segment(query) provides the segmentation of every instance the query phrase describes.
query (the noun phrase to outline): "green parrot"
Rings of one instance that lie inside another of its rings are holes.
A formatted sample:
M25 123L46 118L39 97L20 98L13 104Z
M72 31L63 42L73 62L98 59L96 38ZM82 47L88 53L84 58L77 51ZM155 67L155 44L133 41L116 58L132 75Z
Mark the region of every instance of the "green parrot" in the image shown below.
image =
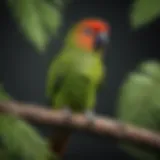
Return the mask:
M133 124L139 127L141 127L152 130L158 132L160 132L160 63L157 61L153 60L149 60L144 62L139 65L138 66L135 71L130 73L124 82L120 90L118 102L118 106L117 115L119 119L125 122ZM136 145L134 145L128 142L129 143L123 143L123 142L119 144L121 147L136 158L142 160L159 160L160 158L160 153L150 148L150 149L143 148Z
M104 80L106 70L103 61L103 56L105 47L109 42L110 32L110 28L109 24L103 21L98 19L90 18L81 21L72 28L68 34L65 40L65 44L62 50L58 55L52 62L48 71L46 83L46 94L52 105L56 109L61 109L65 111L69 117L72 112L84 113L91 122L93 122L94 116L93 110L95 106L96 100L96 95L99 88ZM70 136L71 130L58 130L54 132L53 143L53 149L61 155L63 155L64 147L69 136Z

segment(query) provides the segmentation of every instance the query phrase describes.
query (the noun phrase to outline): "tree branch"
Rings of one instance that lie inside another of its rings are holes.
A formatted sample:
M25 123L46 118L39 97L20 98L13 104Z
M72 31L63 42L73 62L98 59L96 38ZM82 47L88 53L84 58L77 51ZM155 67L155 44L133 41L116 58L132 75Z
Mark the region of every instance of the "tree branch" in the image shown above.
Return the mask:
M155 133L142 128L138 128L134 126L127 124L122 123L116 120L110 120L112 119L106 117L96 116L95 121L93 125L90 125L90 123L83 114L73 114L70 119L66 119L64 112L55 110L47 109L45 108L49 108L47 106L43 106L30 104L26 104L19 102L13 101L10 101L6 102L0 102L0 112L7 113L16 114L16 115L21 117L21 118L29 120L43 124L51 125L66 126L76 129L84 130L93 132L97 134L109 136L123 140L127 140L140 144L144 144L157 149L160 149L160 133Z

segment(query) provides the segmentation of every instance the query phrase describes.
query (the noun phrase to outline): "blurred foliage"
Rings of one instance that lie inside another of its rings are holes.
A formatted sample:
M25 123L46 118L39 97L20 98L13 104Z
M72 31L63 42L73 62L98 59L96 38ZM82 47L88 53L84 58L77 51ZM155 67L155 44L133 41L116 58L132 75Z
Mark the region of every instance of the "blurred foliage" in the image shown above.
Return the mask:
M12 98L5 90L3 84L0 84L0 100L11 100Z
M133 4L131 8L130 18L131 26L136 29L137 28L141 27L148 24L152 22L158 18L160 17L160 0L134 0Z
M159 132L160 130L160 125L159 127L160 121L160 67L160 63L157 61L151 60L146 62L144 62L139 65L138 66L135 70L128 75L121 86L119 94L118 101L117 115L119 119L127 123L133 124L139 127L142 127L151 130ZM159 160L160 158L160 153L155 150L151 149L147 149L143 147L134 145L128 142L124 144L123 140L120 144L120 146L133 156L139 159L146 160Z
M15 116L1 113L0 116L0 159L7 160L55 160L57 159L55 154L52 154L49 150L48 144L47 143L38 133L33 127L23 120ZM9 100L13 99L5 90L2 84L0 84L0 100Z
M15 19L19 26L21 31L23 31L23 32L26 37L36 48L39 52L37 53L43 53L41 52L45 51L46 47L53 35L56 36L59 27L62 21L62 12L64 8L64 6L69 2L66 0L8 0L7 2L10 9L11 13Z
M57 158L53 156L49 150L48 144L44 141L36 131L35 129L25 122L21 120L15 116L6 114L1 114L0 117L0 138L1 136L0 145L0 159L4 159L5 156L5 160L48 160L52 158L54 160Z
M39 53L41 53L46 50L47 45L52 37L57 35L59 28L62 22L62 13L65 6L70 1L64 0L7 0L8 5L11 13L19 26L20 29L28 40L38 49ZM153 70L159 72L152 65L153 69L150 67L142 73L135 72L130 74L122 86L122 89L120 93L119 110L119 118L124 121L133 123L137 125L148 127L155 127L156 122L154 122L154 118L158 117L157 115L146 117L150 113L158 113L157 110L153 111L155 106L160 102L156 95L160 95L158 93L160 87L154 84L158 83L153 79L157 79L151 75ZM11 160L15 159L32 160L42 160L57 159L49 150L47 143L36 131L35 129L26 122L22 120L15 116L6 114L0 114L0 159ZM132 7L131 6L130 20L132 28L138 28L145 25L150 23L157 19L160 15L160 0L134 0ZM124 149L125 148L136 157L143 157L143 159L157 159L157 155L144 151L140 151L137 147L124 145ZM0 100L9 100L13 98L4 90L3 85L0 85ZM147 71L147 78L142 74ZM149 98L153 100L148 103ZM154 71L155 75L160 75L156 73ZM145 106L145 109L141 108Z

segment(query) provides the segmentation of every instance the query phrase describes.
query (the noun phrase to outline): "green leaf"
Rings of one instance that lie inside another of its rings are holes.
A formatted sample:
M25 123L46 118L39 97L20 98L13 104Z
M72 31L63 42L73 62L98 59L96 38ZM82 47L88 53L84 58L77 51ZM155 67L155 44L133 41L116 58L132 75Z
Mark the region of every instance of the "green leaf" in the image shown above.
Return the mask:
M49 158L53 157L52 153L49 150L48 144L42 139L35 129L25 122L17 118L16 116L4 114L1 114L0 117L0 135L1 139L0 148L1 152L0 156L6 157L5 156L4 154L6 151L7 156L10 157L17 157L14 159L33 160L49 160ZM12 160L12 158L10 158L6 160ZM55 159L56 158L52 159L55 160Z
M117 118L124 122L136 125L136 126L159 132L160 130L160 125L159 127L160 121L160 75L160 65L158 61L150 60L151 61L147 61L143 62L137 66L135 70L128 74L119 90L117 102ZM160 156L159 152L155 151L150 148L147 149L141 146L136 145L131 142L126 142L122 140L120 144L120 148L121 147L127 152L133 156L138 159L145 160L159 160L160 158L157 156Z
M143 26L153 22L155 20L160 16L160 0L135 0L132 7L131 6L130 21L132 28L136 28L135 29Z
M22 30L26 37L36 46L38 50L43 51L45 48L46 44L48 40L48 36L43 27L39 16L36 10L35 1L36 0L15 0L15 2L11 5L12 11Z
M49 41L52 36L52 35L56 35L58 29L61 23L62 18L61 15L62 4L57 8L56 4L52 4L50 3L46 0L8 0L8 3L10 7L11 11L17 22L20 26L21 31L22 31L29 41L31 41L34 46L40 51L44 51ZM63 3L61 0L59 2Z
M1 83L0 86L0 100L11 100L12 98L5 90L3 85Z
M45 0L38 0L37 3L37 8L38 12L43 24L49 33L51 33L56 34L57 32L57 28L60 26L61 22L61 15L59 10L48 3L47 4Z
M54 5L59 7L63 7L64 5L69 3L71 0L45 0L48 2Z

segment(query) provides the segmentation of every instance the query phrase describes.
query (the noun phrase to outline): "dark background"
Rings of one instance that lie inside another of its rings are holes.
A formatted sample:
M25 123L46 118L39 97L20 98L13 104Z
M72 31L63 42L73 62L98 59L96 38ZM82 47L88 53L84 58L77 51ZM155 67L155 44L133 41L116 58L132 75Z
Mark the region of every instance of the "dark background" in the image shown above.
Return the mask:
M116 108L115 105L115 101L118 89L123 80L124 76L136 66L141 61L152 58L159 58L160 50L159 44L160 40L160 35L158 23L158 20L136 31L131 30L129 23L129 7L133 1L129 0L73 0L73 1L66 10L64 21L59 37L52 42L44 56L39 56L31 44L27 41L19 31L15 23L10 15L4 2L6 0L1 0L0 5L0 16L1 20L0 31L0 79L4 84L5 88L15 99L40 104L45 104L44 90L45 86L45 79L47 68L53 55L57 53L63 43L63 38L72 24L86 17L98 17L103 18L109 22L112 28L111 48L105 60L108 71L106 85L103 90L98 96L98 104L96 108L97 113L107 115L114 116ZM101 159L116 160L120 158L131 160L131 157L116 148L116 141L105 137L100 137L88 133L80 132L76 132L72 137L66 154L64 159L70 159L83 160L92 158ZM48 126L36 125L40 132L45 136L49 135L49 131Z

